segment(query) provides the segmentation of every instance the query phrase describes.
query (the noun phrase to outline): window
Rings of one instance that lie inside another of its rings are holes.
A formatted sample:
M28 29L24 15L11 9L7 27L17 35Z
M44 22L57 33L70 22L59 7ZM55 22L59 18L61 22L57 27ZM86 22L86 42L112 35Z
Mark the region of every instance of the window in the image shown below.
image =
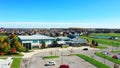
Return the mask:
M33 43L38 43L38 41L37 40L33 40Z

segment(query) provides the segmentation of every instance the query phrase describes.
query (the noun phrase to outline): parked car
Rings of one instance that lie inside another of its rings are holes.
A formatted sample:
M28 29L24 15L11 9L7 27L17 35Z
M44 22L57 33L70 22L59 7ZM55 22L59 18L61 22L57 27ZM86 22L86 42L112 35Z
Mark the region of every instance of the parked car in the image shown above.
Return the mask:
M69 65L65 64L62 64L62 66L61 64L59 68L70 68Z
M109 53L110 52L104 51L103 50L102 54L108 55Z
M50 61L46 63L45 66L52 66L56 64L54 61Z
M120 55L120 53L117 54Z
M88 48L84 48L83 50L88 50Z
M111 56L113 57L111 58L118 59L117 56L118 55L114 55L115 56Z
M112 58L119 59L120 61L120 55L116 55L112 56Z

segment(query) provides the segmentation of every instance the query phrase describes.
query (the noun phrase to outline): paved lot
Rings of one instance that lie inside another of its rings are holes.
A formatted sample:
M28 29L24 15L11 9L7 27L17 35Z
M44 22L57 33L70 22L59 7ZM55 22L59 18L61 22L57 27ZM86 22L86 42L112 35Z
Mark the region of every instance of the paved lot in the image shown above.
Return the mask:
M31 57L27 63L30 64L24 68L57 68L62 64L69 64L70 66L70 68L81 68L79 67L84 68L97 68L91 64L76 56L63 56L59 58L53 59L44 59L44 61L41 57L37 56L34 56L32 59ZM43 65L49 61L55 61L56 63L56 65L54 66L45 66Z
M63 56L63 64L69 64L70 66L70 68L96 68L96 67L89 63L80 58L76 56Z
M57 68L62 64L69 64L70 66L70 68L81 68L79 67L84 68L97 68L91 64L76 56L65 56L70 54L73 53L73 49L69 48L69 49L64 48L64 49L57 48L59 49L53 49L43 50L38 53L34 55L30 58L23 58L21 66L21 68ZM58 55L62 57L55 59L44 59L46 60L42 59L43 56L47 56L48 55ZM49 61L55 61L56 63L56 65L54 66L45 66L43 65ZM76 48L74 51L75 53Z
M39 51L37 54L32 55L32 57L27 59L25 59L27 58L23 59L21 66L21 68L58 68L61 63L69 64L70 66L70 68L95 68L95 66L87 62L86 62L78 57L74 56L64 56L67 55L74 53L78 53L85 54L93 58L94 58L99 61L106 64L107 65L112 67L110 68L113 68L114 63L111 62L102 58L98 57L94 55L94 52L100 51L100 50L87 47L90 49L87 51L85 51L81 50L85 47L80 47L82 48L62 48L64 49L59 48L53 49L55 48L51 49L47 49ZM45 60L42 59L43 56L47 56L48 55L59 55L59 56L63 55L64 57L61 58L61 57L57 59ZM53 60L55 61L57 65L53 66L44 66L44 64L48 61L50 61Z

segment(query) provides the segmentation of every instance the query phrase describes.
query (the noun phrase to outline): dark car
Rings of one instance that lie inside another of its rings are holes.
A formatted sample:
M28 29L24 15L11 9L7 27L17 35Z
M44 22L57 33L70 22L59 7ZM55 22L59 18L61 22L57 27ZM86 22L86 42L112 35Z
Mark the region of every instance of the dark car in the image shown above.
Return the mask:
M84 48L83 50L88 50L88 48Z

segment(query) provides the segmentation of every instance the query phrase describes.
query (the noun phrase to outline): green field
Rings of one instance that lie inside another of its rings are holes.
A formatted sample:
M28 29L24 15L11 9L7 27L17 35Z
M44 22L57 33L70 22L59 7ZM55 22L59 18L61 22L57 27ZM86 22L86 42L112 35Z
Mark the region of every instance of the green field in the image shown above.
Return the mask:
M110 68L110 66L108 66L94 59L83 54L75 54L78 56L88 62L94 65L98 68Z

